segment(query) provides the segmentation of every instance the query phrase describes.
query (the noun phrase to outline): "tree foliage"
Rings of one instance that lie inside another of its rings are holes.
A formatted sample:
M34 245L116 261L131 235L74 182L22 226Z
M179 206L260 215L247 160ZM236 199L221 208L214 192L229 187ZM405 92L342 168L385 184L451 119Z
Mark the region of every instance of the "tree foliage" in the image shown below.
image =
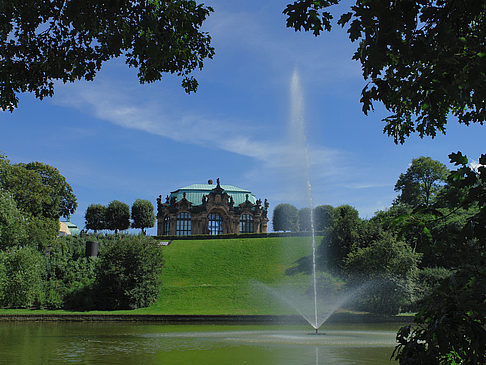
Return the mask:
M314 217L315 227L316 231L324 231L329 229L333 225L334 221L334 208L330 205L319 205L314 208Z
M354 245L355 245L359 242L360 234L359 234L362 222L356 209L348 205L342 205L334 208L334 222L329 231L329 234L323 238L319 251L325 263L325 267L336 273L342 273L344 266L344 261L346 257L351 251Z
M41 181L52 200L50 204L44 204L42 208L42 215L47 218L52 218L67 217L75 212L77 205L76 198L71 187L67 182L64 176L60 174L59 170L52 166L39 162L33 162L25 164L22 163L18 165L29 171L33 171L39 175L41 179Z
M310 232L311 230L311 212L310 208L303 208L299 210L298 211L298 215L299 231Z
M0 171L0 179L1 187L9 193L15 201L18 208L23 212L35 216L42 215L43 209L44 206L48 206L52 204L52 198L46 188L42 183L41 176L34 171L28 170L19 165L9 165Z
M429 364L433 365L446 364L469 364L474 365L486 363L486 294L484 288L486 288L486 278L485 261L481 266L470 266L465 270L460 270L442 283L432 294L426 297L415 319L416 325L402 327L397 336L398 345L395 351L396 358L403 364Z
M131 214L133 222L132 225L133 228L141 228L144 235L145 233L145 228L149 228L155 226L155 221L154 208L151 202L147 200L137 199L132 206Z
M351 278L351 282L366 283L366 288L360 296L360 309L376 313L396 314L405 306L412 302L414 290L414 285L413 281L420 255L413 252L409 245L396 239L392 234L383 232L377 240L372 242L366 247L357 247L346 256L345 261L346 272Z
M158 298L160 283L160 275L163 264L162 250L152 238L140 236L136 237L131 236L115 241L104 248L103 254L96 263L95 271L96 279L96 289L101 300L100 304L109 309L133 309L151 305Z
M5 250L0 252L0 305L15 308L21 308L30 307L35 304L39 304L42 296L42 276L44 272L44 258L36 249L28 247L10 247Z
M298 209L294 206L286 203L277 205L274 209L272 221L273 225L273 229L276 231L292 231L294 232L298 230L298 218L299 220Z
M118 230L127 230L130 226L130 209L128 205L122 202L114 200L107 206L105 220L107 229L114 230L116 235L118 232Z
M24 244L31 247L35 248L42 252L54 243L57 238L59 231L59 221L55 219L47 218L40 216L36 217L34 216L30 216L25 218L25 224L27 235Z
M401 192L395 201L406 204L416 207L428 207L433 201L442 185L446 182L449 171L445 165L440 162L423 156L418 158L413 159L410 165L405 173L400 174L399 178L393 190Z
M486 116L484 101L486 97L486 56L484 40L486 36L486 8L482 1L470 0L457 1L451 0L429 0L415 1L402 0L398 1L355 1L348 11L340 15L338 24L346 28L351 41L359 43L353 58L361 63L363 76L366 82L361 99L365 114L373 109L373 101L381 102L392 114L385 118L384 132L393 137L396 142L403 143L410 134L416 131L421 136L434 136L438 133L445 133L448 116L454 115L461 124L484 123ZM330 32L333 17L328 8L341 2L340 0L298 0L287 6L284 12L287 16L287 26L296 30L312 31L317 37L324 29Z
M415 319L416 326L402 328L396 337L399 343L395 353L401 363L422 363L433 364L448 363L483 364L486 360L486 294L484 290L486 284L486 155L481 156L478 168L474 169L468 164L468 159L459 152L450 155L451 161L458 167L448 176L447 199L450 208L459 207L466 210L476 206L475 214L470 215L463 227L453 234L453 248L458 252L453 261L454 274L442 283L430 296L425 298Z
M53 95L55 81L71 82L81 79L92 80L106 61L123 55L128 66L137 68L140 83L153 82L161 79L163 73L177 74L182 77L182 85L187 92L196 91L198 83L190 74L196 69L202 69L205 58L211 58L214 54L209 35L200 29L212 9L192 0L139 0L135 1L61 0L46 1L34 0L2 1L0 8L0 102L0 109L13 111L18 106L18 94L26 91L34 93L40 99Z
M85 215L85 225L86 229L90 229L94 230L95 234L96 234L98 230L102 230L107 228L105 220L106 218L106 213L107 209L105 206L98 204L91 204L87 209Z
M9 192L12 197L16 202L17 206L22 212L35 216L42 216L46 218L57 219L62 216L66 217L73 213L77 206L76 198L71 187L60 173L58 169L49 165L39 162L12 164L11 165L8 160L4 160L0 167L0 187Z
M20 245L25 239L27 235L24 220L14 201L7 192L0 189L0 251L7 247Z

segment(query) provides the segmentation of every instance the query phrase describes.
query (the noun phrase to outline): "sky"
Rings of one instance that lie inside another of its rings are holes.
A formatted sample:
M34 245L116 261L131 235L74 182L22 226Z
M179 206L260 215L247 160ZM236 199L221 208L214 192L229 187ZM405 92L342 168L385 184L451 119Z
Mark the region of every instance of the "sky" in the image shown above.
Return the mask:
M78 208L70 220L84 229L84 215L88 206L94 203L107 205L114 200L121 200L131 206L136 199L148 199L156 206L156 197L194 183L205 183L210 179L220 178L222 184L234 185L250 190L260 199L269 199L271 220L273 207L281 203L290 203L301 209L309 205L306 187L306 163L301 150L307 145L313 205L328 204L335 206L348 204L356 208L362 218L371 218L377 210L388 208L396 196L394 186L400 174L405 172L413 158L429 156L448 165L448 153L461 151L475 161L484 151L486 128L479 126L462 126L451 119L446 135L421 139L415 134L402 145L397 145L382 132L387 111L380 104L375 104L375 111L366 116L361 111L360 94L364 84L359 63L351 59L356 47L339 26L319 37L285 28L284 1L237 1L212 0L204 3L215 9L202 28L211 35L216 54L213 60L207 60L202 71L194 72L199 84L198 92L189 95L184 92L177 77L168 74L158 83L139 85L136 69L129 69L122 57L106 63L93 82L80 81L69 84L56 83L54 97L41 101L26 93L21 95L18 109L13 112L0 112L0 150L12 163L38 161L57 167L72 187L77 197ZM296 117L303 121L298 132L293 121ZM305 140L295 138L303 129ZM157 233L154 228L147 231L151 234Z

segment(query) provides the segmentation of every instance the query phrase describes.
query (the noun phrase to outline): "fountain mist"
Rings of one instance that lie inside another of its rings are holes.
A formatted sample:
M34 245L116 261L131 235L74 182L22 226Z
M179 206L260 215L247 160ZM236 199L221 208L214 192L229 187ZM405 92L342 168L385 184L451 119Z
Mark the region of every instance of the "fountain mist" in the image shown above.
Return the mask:
M300 175L305 178L305 189L307 193L307 203L310 210L310 223L312 246L312 292L308 301L307 295L286 284L280 287L273 287L260 283L255 283L283 303L295 309L317 332L326 320L338 309L358 294L365 286L344 292L330 288L318 288L316 256L316 243L311 178L310 154L305 131L304 114L304 100L297 71L293 72L290 86L291 108L289 130L291 138L291 142L288 149L287 162L292 163L293 176ZM325 280L329 280L323 272L321 279L325 285ZM293 180L294 185L299 185L302 181ZM335 285L331 278L330 285Z

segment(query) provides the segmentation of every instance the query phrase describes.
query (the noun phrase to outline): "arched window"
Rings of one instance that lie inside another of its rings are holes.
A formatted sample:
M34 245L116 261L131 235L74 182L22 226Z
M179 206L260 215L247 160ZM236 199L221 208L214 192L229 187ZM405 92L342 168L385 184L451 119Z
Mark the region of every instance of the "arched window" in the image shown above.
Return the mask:
M223 224L222 219L220 215L216 213L212 213L208 215L208 226L209 234L211 235L215 235L222 234L223 232Z
M176 235L179 236L186 236L191 235L191 214L186 212L182 212L184 213L180 213L177 215L176 230Z
M164 218L163 229L163 234L165 235L169 235L170 231L170 218L171 217L167 216Z
M254 228L253 219L252 215L248 214L242 214L240 217L240 233L252 233L254 232Z

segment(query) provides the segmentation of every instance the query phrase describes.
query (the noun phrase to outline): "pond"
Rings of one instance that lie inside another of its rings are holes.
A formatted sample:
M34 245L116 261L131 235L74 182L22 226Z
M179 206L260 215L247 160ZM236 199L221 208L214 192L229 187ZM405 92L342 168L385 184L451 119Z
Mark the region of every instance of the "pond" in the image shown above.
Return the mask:
M321 335L313 335L311 328L299 326L256 325L164 325L159 323L95 322L0 322L0 364L50 364L113 364L122 365L141 364L145 365L186 364L236 365L241 364L262 365L285 364L390 364L390 357L395 344L395 335L399 325L395 324L348 324L344 325L330 324L323 327Z

